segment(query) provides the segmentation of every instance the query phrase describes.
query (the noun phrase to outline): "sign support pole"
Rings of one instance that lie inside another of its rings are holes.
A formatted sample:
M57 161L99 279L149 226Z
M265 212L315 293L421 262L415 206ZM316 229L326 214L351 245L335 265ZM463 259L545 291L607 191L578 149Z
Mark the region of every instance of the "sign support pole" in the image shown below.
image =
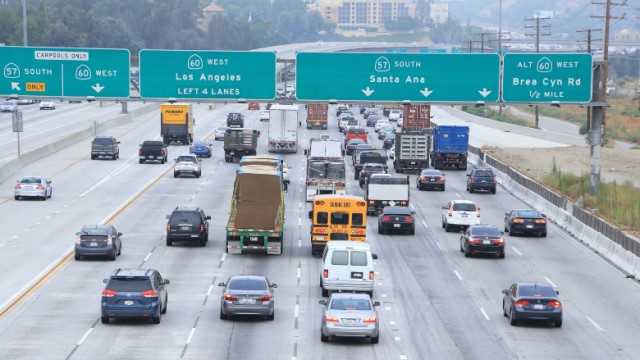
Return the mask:
M20 136L20 132L17 132L17 146L18 158L21 158L21 149Z

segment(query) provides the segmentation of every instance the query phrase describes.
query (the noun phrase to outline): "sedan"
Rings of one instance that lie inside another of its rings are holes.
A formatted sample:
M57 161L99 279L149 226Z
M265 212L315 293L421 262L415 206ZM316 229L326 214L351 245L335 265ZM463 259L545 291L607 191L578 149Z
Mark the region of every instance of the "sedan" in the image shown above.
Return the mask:
M216 141L223 141L225 136L225 133L227 129L227 127L220 127L216 129L215 128L214 136L216 137L214 137Z
M379 318L375 307L381 304L378 302L372 302L370 295L366 294L346 293L332 293L329 300L322 299L318 302L325 307L322 319L321 330L321 341L326 342L338 337L345 337L370 339L371 343L376 344L379 342L380 331L379 326Z
M437 189L441 191L445 191L445 182L446 180L445 175L442 171L433 169L426 169L422 171L417 179L416 186L418 190L433 190Z
M40 103L39 108L41 110L55 110L56 108L54 102L48 101L44 101Z
M261 112L260 110L259 120L262 121L269 121L270 115L270 111L268 110L262 110Z
M15 200L20 200L24 198L35 198L45 200L52 197L52 182L44 177L34 176L26 176L17 181L14 190L14 196Z
M86 256L101 256L108 257L111 261L116 260L117 256L121 255L122 247L122 243L121 238L123 234L117 231L113 225L90 225L83 226L80 232L76 233L76 240L74 254L77 261Z
M208 144L204 142L200 141L196 141L191 145L190 149L190 153L195 155L199 157L204 157L209 158L212 156L211 149L212 144Z
M378 217L378 233L381 234L398 232L413 235L415 234L415 226L414 211L407 207L386 206Z
M513 236L517 234L522 235L533 234L542 237L546 237L547 233L547 221L545 215L535 210L513 210L505 213L504 224L505 233L506 232Z
M543 321L551 323L557 327L562 327L562 304L558 297L559 293L551 285L544 283L526 283L521 282L512 284L508 289L502 290L503 295L503 313L505 317L509 318L511 325L515 326L520 321Z
M461 234L460 241L460 251L464 253L465 257L469 257L475 254L492 254L500 258L505 258L505 242L503 236L503 234L498 227L490 225L474 225L467 228L466 231Z
M267 278L263 276L245 275L231 276L226 283L222 282L217 285L225 288L220 300L220 319L226 320L235 315L246 315L259 316L270 320L274 320L275 312L274 298L272 289L277 288L277 284L269 282Z

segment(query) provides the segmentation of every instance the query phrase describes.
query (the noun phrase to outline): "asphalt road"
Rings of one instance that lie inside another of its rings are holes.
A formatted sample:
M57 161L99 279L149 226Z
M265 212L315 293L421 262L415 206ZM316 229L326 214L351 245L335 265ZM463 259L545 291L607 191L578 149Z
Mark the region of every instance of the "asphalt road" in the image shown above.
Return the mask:
M464 173L447 171L447 192L419 192L412 187L411 202L417 213L416 236L378 235L376 219L369 216L368 240L378 255L376 297L380 301L381 339L377 345L352 341L321 344L319 330L322 307L316 302L322 297L318 285L320 260L310 256L304 187L305 163L301 147L297 155L283 155L290 167L291 184L286 197L285 254L281 256L224 255L224 233L236 165L223 162L220 142L214 145L214 158L203 160L203 176L199 179L173 179L169 165L136 164L137 143L158 136L159 130L157 110L129 128L118 129L122 144L120 161L89 161L86 142L68 149L23 170L27 173L54 174L54 196L51 201L16 202L9 200L0 205L0 215L7 226L0 227L0 271L3 275L0 296L1 304L73 244L73 234L83 224L100 222L115 212L114 223L123 234L123 255L115 261L71 261L33 294L0 319L0 359L430 359L633 359L640 350L638 341L640 289L609 264L551 224L548 238L507 237L506 259L464 258L458 250L458 234L446 233L440 226L440 206L450 199L472 199L480 205L483 222L500 225L505 211L526 206L499 187L497 195L465 193ZM99 322L102 280L118 267L149 267L158 269L170 281L168 311L158 326L137 321L104 325ZM565 307L564 327L528 326L511 327L501 313L501 290L516 280L543 280L558 285ZM246 320L223 321L218 318L220 289L216 284L235 273L265 274L280 286L276 289L276 313L274 321ZM201 206L214 218L208 247L164 246L165 217L178 203ZM225 113L245 106L231 105L210 110L205 106L196 106L197 138L202 138L223 122ZM257 121L257 112L247 113L248 124L262 130L259 153L266 152L267 126ZM349 165L348 188L351 194L363 194L351 176ZM301 129L301 143L324 132ZM0 194L10 197L12 184L2 184ZM170 147L170 157L186 151L186 147ZM338 137L333 118L328 133ZM147 189L138 197L126 202L147 185Z

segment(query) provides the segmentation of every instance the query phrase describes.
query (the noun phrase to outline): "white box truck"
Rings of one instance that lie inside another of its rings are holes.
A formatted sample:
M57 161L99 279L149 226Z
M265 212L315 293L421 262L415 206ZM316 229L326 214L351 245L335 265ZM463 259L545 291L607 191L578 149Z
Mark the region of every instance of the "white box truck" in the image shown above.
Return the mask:
M270 110L268 136L268 151L276 153L297 153L297 132L300 116L302 116L300 109L298 105L288 105L274 104Z

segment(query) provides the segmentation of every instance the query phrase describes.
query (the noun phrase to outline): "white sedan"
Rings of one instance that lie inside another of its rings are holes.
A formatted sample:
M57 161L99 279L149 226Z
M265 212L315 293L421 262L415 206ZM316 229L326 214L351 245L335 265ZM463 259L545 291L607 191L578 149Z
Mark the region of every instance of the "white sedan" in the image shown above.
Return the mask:
M42 101L44 102L40 102L39 109L42 110L55 110L56 108L54 103L50 101Z
M44 200L52 197L52 182L44 177L36 176L24 176L16 184L14 190L14 196L15 200L20 200L26 198L34 198Z

